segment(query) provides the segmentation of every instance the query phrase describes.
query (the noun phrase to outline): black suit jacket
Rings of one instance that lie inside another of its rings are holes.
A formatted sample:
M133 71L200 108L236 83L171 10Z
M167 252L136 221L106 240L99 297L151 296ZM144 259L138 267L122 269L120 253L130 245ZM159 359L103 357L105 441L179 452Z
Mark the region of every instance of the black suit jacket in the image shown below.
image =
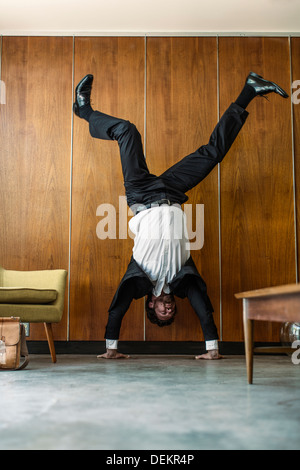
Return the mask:
M152 292L153 284L150 280L147 275L138 265L132 256L126 272L122 279L113 299L109 309L109 316L106 328L105 338L114 339L118 339L122 320L132 300L141 298ZM196 281L208 311L213 312L213 307L207 293L206 283L200 275L191 257L190 257L170 284L170 287L174 295L182 298L186 298L186 287L191 275ZM126 307L122 307L125 297L127 298Z

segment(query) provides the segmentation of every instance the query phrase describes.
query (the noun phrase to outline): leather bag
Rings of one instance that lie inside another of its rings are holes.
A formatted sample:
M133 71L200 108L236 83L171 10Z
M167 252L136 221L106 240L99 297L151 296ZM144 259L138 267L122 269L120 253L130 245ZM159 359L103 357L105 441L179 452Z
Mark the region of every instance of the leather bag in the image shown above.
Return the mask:
M0 370L22 370L29 364L29 356L26 341L25 327L20 322L20 318L14 317L4 317L0 319Z

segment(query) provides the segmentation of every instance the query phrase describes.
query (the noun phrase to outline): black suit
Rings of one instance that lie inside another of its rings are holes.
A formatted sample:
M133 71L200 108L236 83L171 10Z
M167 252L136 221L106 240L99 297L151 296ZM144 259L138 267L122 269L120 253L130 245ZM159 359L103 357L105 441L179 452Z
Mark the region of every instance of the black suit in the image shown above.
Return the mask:
M129 122L95 111L89 119L91 135L96 138L117 141L119 146L127 201L128 205L135 211L137 205L146 204L162 199L169 199L173 203L182 204L188 200L185 193L203 180L218 163L222 161L242 127L248 115L246 110L233 103L226 111L213 131L208 144L201 147L181 160L159 176L154 175L149 172L143 152L141 137L135 126ZM206 285L197 270L191 258L190 258L173 280L170 286L174 294L182 298L188 297L200 320L204 335L206 341L218 338L217 331L212 315L213 309L206 291ZM132 300L143 297L152 291L153 286L147 275L143 272L132 257L127 270L120 284L109 309L109 317L106 329L105 338L118 340L122 319L129 307Z
M171 283L170 287L173 294L181 298L188 297L200 320L205 336L205 340L218 339L218 334L212 317L213 308L207 293L206 284L198 272L196 267L191 257L190 257ZM130 305L133 299L138 299L147 295L152 291L153 285L148 277L135 261L132 257L125 274L122 279L109 309L109 320L106 329L105 338L112 339L118 339L122 320Z

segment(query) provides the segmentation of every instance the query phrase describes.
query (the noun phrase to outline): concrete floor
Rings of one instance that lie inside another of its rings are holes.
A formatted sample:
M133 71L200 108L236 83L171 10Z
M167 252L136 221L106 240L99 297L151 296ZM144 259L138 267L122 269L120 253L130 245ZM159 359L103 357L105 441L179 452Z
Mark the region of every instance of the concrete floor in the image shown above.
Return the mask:
M183 450L222 449L227 450L264 449L269 450L300 449L300 365L292 364L290 356L254 356L254 385L248 385L246 378L245 357L241 356L228 356L220 361L195 361L192 356L132 356L129 360L111 361L98 359L94 356L60 355L57 364L52 364L49 356L32 355L30 364L26 370L18 372L0 372L1 397L0 418L0 450L20 449L29 450L157 450L164 449Z

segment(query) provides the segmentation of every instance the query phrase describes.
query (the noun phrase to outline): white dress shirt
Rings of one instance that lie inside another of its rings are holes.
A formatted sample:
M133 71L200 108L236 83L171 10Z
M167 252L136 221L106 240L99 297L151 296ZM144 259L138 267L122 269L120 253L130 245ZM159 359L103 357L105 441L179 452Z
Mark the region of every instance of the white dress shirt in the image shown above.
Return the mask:
M140 212L131 219L129 223L129 227L134 236L133 256L136 262L147 275L153 284L153 293L156 297L160 296L163 290L166 294L170 293L170 289L169 285L190 257L190 244L187 231L186 216L179 205L161 205ZM106 340L106 347L109 349L117 349L118 340ZM218 349L218 341L206 341L206 349Z
M142 211L132 218L129 223L130 230L135 235L133 251L133 256L136 262L147 275L153 284L153 293L156 297L160 296L162 291L166 293L170 293L169 284L181 269L190 256L190 245L187 233L186 222L186 217L179 205L168 206L167 204Z

